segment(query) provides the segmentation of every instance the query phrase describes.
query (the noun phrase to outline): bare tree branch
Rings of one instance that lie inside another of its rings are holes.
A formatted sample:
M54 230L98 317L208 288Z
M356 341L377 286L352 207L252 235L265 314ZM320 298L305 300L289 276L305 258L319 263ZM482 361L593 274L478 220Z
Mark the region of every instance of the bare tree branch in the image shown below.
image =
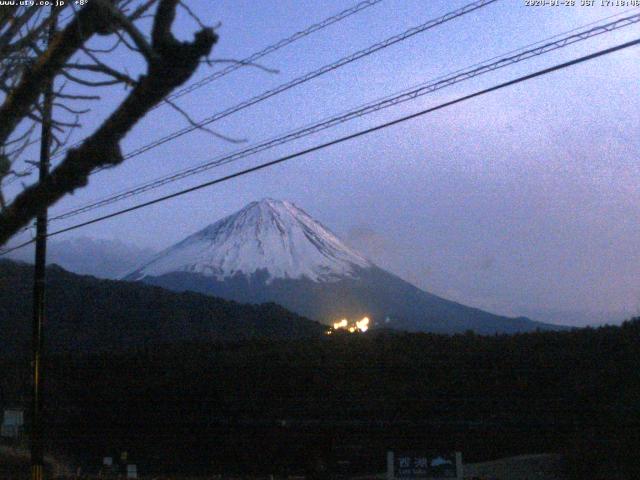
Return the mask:
M216 59L206 60L204 61L211 64L220 63L235 64L257 68L264 71L268 73L277 74L281 72L279 70L264 66L258 63L232 59L226 59L214 58Z
M245 143L248 139L238 139L232 138L214 131L210 129L205 126L199 124L185 111L168 98L163 99L167 103L175 110L179 113L187 120L189 124L195 127L199 130L203 131L212 135L216 137L235 144Z
M109 13L100 8L98 2L89 2L68 25L65 29L56 35L47 50L21 79L18 85L9 94L0 108L0 116L3 120L0 124L0 144L4 144L10 134L27 114L41 93L46 82L57 73L73 54L77 52L86 41L97 32L105 29L110 17Z
M192 42L180 42L170 33L178 0L160 0L152 28L150 47L154 55L145 55L148 64L146 73L139 78L124 100L96 131L75 148L69 149L62 161L43 182L27 187L8 205L0 213L0 245L4 244L9 238L30 222L41 208L52 205L62 197L87 184L89 175L94 169L116 165L123 161L119 143L139 120L154 106L160 102L177 87L183 84L197 69L201 59L208 56L218 38L212 28L205 28L197 32ZM110 9L100 7L104 2L92 2L83 8L64 30L58 34L43 56L23 79L0 108L0 116L4 119L0 124L0 146L4 143L21 119L29 115L37 119L37 114L32 113L42 82L56 73L61 73L71 55L79 50L93 34L108 31L113 26L108 23L110 18L121 28L125 28L111 13ZM33 88L34 92L27 91L27 86Z
M94 0L103 6L105 10L108 10L115 22L129 35L136 45L138 49L146 58L150 62L156 60L156 53L142 33L134 24L131 20L124 16L112 3L107 0Z

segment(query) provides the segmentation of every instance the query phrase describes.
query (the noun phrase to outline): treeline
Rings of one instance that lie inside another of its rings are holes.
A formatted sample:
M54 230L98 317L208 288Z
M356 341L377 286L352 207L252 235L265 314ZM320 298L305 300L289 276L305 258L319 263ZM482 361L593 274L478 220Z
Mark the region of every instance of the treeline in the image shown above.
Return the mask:
M523 453L558 452L567 454L567 467L578 478L640 478L635 454L640 446L640 319L619 326L505 336L405 334L381 331L360 335L335 335L306 340L277 341L260 339L234 343L188 343L138 348L127 353L67 354L47 358L46 387L50 447L73 455L89 469L107 452L127 450L144 471L192 473L247 472L259 473L328 472L349 447L355 470L384 471L384 453L387 448L461 450L469 462ZM3 399L27 397L28 360L11 358L0 361Z
M322 335L325 327L288 311L277 304L247 305L189 292L178 293L138 283L106 280L73 274L53 265L47 271L47 281L45 343L48 352L87 352L125 350L143 345L156 345L168 342L203 341L224 341L254 338L287 339ZM0 352L16 354L28 352L31 347L31 333L33 266L7 261L0 261Z

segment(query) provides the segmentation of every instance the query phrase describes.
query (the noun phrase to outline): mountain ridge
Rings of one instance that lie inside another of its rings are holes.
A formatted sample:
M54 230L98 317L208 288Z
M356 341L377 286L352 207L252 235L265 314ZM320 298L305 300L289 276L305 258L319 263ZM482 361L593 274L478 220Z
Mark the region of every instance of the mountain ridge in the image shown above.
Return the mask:
M524 332L533 330L562 328L521 317L511 318L493 314L436 296L419 288L384 270L344 243L328 229L292 203L268 198L257 202L252 202L239 211L219 220L161 252L149 262L126 276L125 280L140 281L178 291L193 291L246 303L275 302L303 316L328 324L345 317L353 318L365 316L372 318L374 327L387 327L401 330L443 333L458 333L470 330L483 334Z
M372 263L340 240L326 228L292 203L266 198L258 202L252 202L239 211L220 220L189 236L158 254L148 262L123 278L136 281L146 275L157 276L173 271L186 271L201 274L219 279L233 276L237 273L251 275L263 269L268 271L270 278L299 278L306 277L316 281L331 281L334 277L349 276L354 267L370 267Z
M116 351L147 346L185 342L235 342L253 338L282 339L307 338L311 336L322 336L326 327L295 314L276 304L249 305L191 292L176 292L145 284L103 279L72 273L54 265L47 267L46 333L45 340L47 351L56 352L64 351L78 352ZM33 267L27 264L0 259L0 332L0 353L29 352L31 333Z

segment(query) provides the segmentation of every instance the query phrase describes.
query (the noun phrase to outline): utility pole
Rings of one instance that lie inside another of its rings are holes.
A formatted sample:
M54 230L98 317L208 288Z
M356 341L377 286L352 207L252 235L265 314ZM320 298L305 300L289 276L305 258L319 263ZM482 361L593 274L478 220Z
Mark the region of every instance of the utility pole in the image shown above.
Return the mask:
M43 340L43 326L45 314L46 260L46 242L48 215L47 208L43 207L37 216L36 225L35 261L33 296L32 367L32 392L31 462L32 480L43 480L44 471L43 450L42 407L42 366ZM49 174L53 96L53 75L45 85L43 93L43 102L39 170L39 183L43 182ZM56 13L52 5L47 45L51 44L56 28Z

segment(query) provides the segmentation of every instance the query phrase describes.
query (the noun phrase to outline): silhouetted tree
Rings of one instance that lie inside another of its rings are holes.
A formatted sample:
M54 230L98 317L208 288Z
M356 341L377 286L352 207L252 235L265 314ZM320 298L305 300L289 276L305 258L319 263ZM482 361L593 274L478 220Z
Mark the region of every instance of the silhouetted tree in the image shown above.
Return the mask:
M65 195L87 184L88 175L97 168L115 166L123 161L119 143L141 118L175 89L191 77L202 61L208 57L218 37L211 28L202 26L191 41L180 41L171 33L177 9L181 5L197 20L191 11L178 0L90 0L76 12L72 2L49 13L47 8L34 6L4 6L0 8L0 99L0 180L15 178L23 174L15 164L32 140L37 125L42 121L42 95L47 83L59 75L67 83L55 89L56 103L61 110L72 116L71 120L56 117L52 125L54 132L53 148L61 148L70 129L79 126L78 117L88 110L73 105L98 99L95 89L120 84L128 87L121 102L95 131L68 150L46 180L24 188L8 205L1 201L0 220L0 246L29 223L40 209L53 204ZM142 59L146 68L135 78L109 62L110 55L119 48L125 48ZM99 49L91 46L90 40L98 36L114 38L113 47ZM51 23L60 17L60 28L50 42L46 41ZM90 89L90 93L64 89L66 85L82 86ZM71 13L70 17L61 18L64 11ZM152 22L144 21L145 17L152 17Z

